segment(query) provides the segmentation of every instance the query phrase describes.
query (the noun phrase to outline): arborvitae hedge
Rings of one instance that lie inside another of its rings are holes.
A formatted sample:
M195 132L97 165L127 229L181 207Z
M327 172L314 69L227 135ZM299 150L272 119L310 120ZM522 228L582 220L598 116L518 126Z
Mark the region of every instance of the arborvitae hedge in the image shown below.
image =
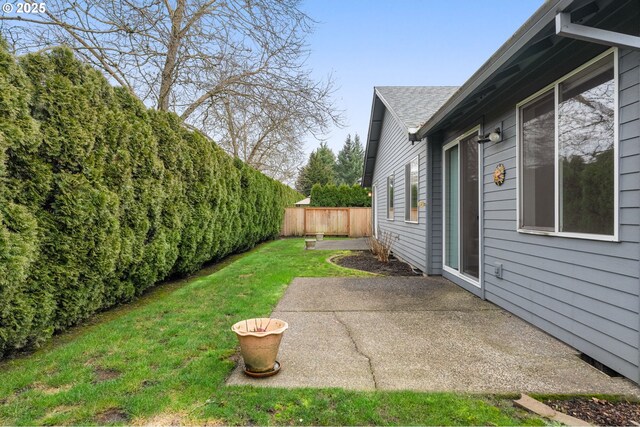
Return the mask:
M259 242L279 235L285 207L302 198L298 193L231 158L203 135L185 129L175 115L146 109L142 103L124 90L111 87L100 73L76 60L70 51L64 49L21 58L19 65L2 44L0 54L0 357L11 351L43 342L51 335L91 316L94 312L130 300L154 284L170 276L191 273L206 262L252 247Z
M311 206L318 207L371 207L371 198L369 194L370 189L364 188L357 184L352 186L342 185L338 186L331 184L324 185L316 184L312 187L311 194Z

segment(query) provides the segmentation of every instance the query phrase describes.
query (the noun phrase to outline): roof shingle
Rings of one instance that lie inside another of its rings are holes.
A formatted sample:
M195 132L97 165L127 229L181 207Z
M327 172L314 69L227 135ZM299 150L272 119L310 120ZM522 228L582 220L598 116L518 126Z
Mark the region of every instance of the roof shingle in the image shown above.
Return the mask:
M458 88L457 86L379 86L374 88L378 96L389 110L405 125L407 129L418 128L430 118Z

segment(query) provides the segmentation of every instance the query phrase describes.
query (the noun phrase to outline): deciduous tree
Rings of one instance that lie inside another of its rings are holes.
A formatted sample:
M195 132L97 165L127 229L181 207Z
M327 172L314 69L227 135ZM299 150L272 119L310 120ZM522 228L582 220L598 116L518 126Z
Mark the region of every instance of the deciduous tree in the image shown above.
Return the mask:
M79 57L101 70L113 81L135 94L149 106L178 113L184 122L203 131L218 141L229 152L249 164L278 178L290 177L299 164L303 134L322 134L332 124L339 124L341 119L332 102L333 81L330 76L324 82L313 79L304 63L308 53L305 42L314 22L299 9L299 0L113 0L89 1L47 0L45 13L27 15L7 14L0 16L3 34L13 46L15 53L23 53L63 44L71 47ZM281 153L294 154L289 159Z

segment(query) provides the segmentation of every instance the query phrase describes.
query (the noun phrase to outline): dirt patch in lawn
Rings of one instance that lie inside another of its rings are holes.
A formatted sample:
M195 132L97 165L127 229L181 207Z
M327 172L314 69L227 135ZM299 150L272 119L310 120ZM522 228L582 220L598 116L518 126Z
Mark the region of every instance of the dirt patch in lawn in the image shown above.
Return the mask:
M129 421L129 415L120 408L111 408L105 411L104 411L97 415L96 421L99 425L103 425L112 423L125 422Z
M48 410L47 414L36 423L36 425L57 425L61 424L59 416L63 416L79 409L79 406L75 405L60 405Z
M557 411L573 416L599 426L640 426L640 403L623 401L609 401L594 397L592 398L574 398L566 400L551 400L544 402L549 406Z
M66 384L61 386L55 387L50 386L40 383L36 383L33 385L33 389L40 391L45 394L48 395L52 395L70 390L72 386L72 384Z
M416 276L416 274L409 265L392 257L388 263L383 263L377 260L371 252L367 251L355 251L351 254L334 258L333 257L332 262L343 267L365 271L388 276Z
M203 426L221 426L225 424L220 420L213 419L201 420L192 419L186 412L177 412L173 413L169 412L170 413L163 413L155 415L150 418L143 418L134 420L132 424L134 426L190 426L194 425Z
M114 369L106 369L97 367L94 368L95 378L94 383L97 383L112 380L118 378L122 373Z

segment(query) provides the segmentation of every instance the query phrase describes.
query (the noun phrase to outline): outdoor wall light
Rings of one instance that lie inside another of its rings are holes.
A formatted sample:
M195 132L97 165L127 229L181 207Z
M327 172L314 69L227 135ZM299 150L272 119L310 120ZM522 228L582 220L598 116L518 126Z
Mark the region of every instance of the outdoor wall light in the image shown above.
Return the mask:
M503 141L502 140L502 131L501 126L496 128L495 127L494 131L479 137L477 142L480 144L482 143L491 142L495 143Z

